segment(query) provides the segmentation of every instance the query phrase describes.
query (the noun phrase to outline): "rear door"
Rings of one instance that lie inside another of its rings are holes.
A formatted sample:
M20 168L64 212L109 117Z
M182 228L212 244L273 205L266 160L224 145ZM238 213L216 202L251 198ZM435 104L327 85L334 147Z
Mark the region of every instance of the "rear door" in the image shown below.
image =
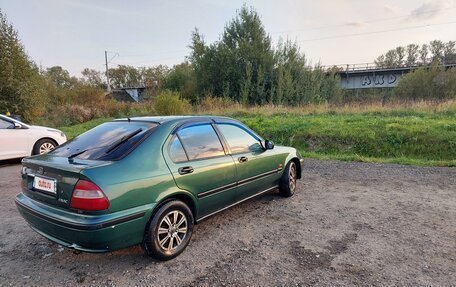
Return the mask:
M236 200L238 201L252 196L266 189L277 185L277 180L280 175L279 172L282 168L280 155L279 157L271 150L264 150L261 145L260 138L244 126L236 122L218 122L217 127L227 143L231 154L235 162L238 186Z
M31 150L28 150L28 129L15 128L14 123L5 119L0 118L0 159L17 158L31 155Z
M178 187L191 192L198 198L199 204L199 218L208 215L233 203L235 199L236 180L235 177L235 165L231 156L227 155L224 147L211 122L199 122L189 124L181 128L170 137L164 147L163 154Z

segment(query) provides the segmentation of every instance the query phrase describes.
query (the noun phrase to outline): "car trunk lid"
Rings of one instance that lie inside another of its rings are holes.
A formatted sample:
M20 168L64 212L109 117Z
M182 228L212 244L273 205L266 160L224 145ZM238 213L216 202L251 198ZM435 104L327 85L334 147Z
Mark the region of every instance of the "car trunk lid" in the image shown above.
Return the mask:
M69 160L65 157L54 156L50 154L43 155L27 158L22 161L23 168L22 171L22 185L23 191L26 195L35 200L51 205L67 209L70 209L70 202L73 190L81 175L81 171L88 168L92 168L110 164L110 161L88 160L77 159Z

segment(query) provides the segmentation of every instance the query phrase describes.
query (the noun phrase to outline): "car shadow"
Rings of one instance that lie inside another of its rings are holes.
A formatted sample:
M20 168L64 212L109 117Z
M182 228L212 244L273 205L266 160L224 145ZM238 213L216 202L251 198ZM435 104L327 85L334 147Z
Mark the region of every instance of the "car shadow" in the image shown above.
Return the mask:
M0 160L0 167L12 165L21 164L21 162L22 158L16 158L16 159Z

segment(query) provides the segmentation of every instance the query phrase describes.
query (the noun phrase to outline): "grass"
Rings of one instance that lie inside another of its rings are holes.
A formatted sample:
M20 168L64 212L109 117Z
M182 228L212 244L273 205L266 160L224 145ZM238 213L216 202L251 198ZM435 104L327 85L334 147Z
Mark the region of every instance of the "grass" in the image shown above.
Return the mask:
M332 107L328 105L320 105L290 108L286 108L278 106L267 106L246 108L242 107L231 107L221 110L213 109L208 113L231 116L245 123L265 138L273 140L277 144L289 145L297 148L304 157L324 159L332 159L350 161L393 163L428 166L456 166L456 102L440 103L419 103L403 105L371 105ZM61 128L69 139L109 119L103 118L77 125Z
M60 127L59 129L64 132L67 137L68 140L72 139L77 136L92 128L97 126L107 121L111 120L111 118L99 118L94 120L88 121L84 123L73 125L72 126Z
M385 113L375 112L377 113L343 114L289 115L285 114L268 116L256 115L245 115L237 118L245 123L264 137L271 139L278 143L295 147L306 156L314 157L364 161L391 162L420 165L433 165L456 166L456 116L443 113L434 113L398 114L389 112Z

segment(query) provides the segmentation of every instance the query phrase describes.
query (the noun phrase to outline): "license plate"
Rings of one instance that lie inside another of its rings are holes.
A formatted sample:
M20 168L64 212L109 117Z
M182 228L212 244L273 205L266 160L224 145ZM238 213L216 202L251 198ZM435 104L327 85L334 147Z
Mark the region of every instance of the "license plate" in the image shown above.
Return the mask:
M39 177L40 176L35 176L34 179L33 186L35 189L51 193L56 194L56 180Z

